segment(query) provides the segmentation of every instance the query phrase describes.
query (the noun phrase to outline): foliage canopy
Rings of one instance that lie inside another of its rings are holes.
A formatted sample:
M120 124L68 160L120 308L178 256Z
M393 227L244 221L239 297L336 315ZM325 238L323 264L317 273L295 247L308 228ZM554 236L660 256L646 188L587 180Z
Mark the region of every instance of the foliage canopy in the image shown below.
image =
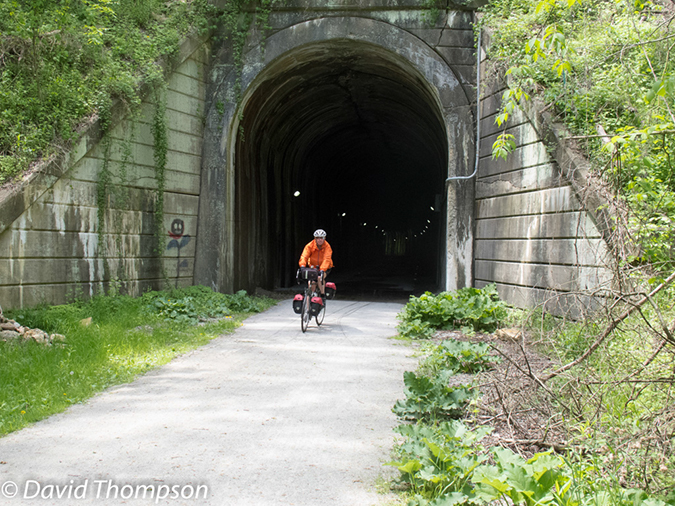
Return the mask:
M671 271L675 263L673 220L675 216L675 170L672 163L675 149L675 71L672 55L675 34L672 27L675 13L670 2L633 0L493 0L484 9L483 23L493 35L490 51L490 60L509 76L509 87L503 97L503 108L496 120L504 129L493 148L493 156L505 156L514 147L513 136L507 131L508 121L518 104L535 96L541 99L571 131L593 165L595 172L613 191L620 214L616 224L620 239L633 247L631 253L623 259L627 265L647 266L654 273Z
M141 85L161 75L157 61L168 60L177 53L181 39L188 33L199 33L209 28L209 19L214 10L206 0L178 1L136 0L5 0L0 3L0 156L0 184L21 173L33 162L66 148L92 117L99 116L105 121L113 100L120 99L129 104L138 103Z

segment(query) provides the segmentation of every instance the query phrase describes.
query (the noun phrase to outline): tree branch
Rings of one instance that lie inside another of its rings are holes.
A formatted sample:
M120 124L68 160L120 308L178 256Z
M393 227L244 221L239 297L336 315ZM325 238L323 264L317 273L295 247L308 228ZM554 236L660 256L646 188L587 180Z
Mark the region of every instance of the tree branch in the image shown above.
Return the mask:
M540 380L544 383L575 366L582 362L592 354L616 328L619 324L648 301L665 287L669 285L675 278L675 271L667 279L647 295L643 296L642 299L632 306L609 324L595 342L579 357L573 361L559 368Z
M583 135L571 136L562 138L562 140L575 140L595 138L603 138L609 136L606 134L591 134L587 135ZM644 134L648 135L669 134L675 134L675 130L658 130L660 131L648 132L639 132L640 135Z

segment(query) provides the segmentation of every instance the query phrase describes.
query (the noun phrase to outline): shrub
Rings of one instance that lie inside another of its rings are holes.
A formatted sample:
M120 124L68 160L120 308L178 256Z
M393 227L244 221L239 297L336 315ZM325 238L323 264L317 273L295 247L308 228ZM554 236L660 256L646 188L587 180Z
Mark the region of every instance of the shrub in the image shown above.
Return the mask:
M499 358L489 354L490 345L486 343L475 343L463 341L451 340L444 340L437 346L433 350L430 354L423 362L421 368L429 370L431 374L436 374L444 370L448 370L454 373L465 373L469 374L476 373L489 368L495 363L499 362Z
M451 418L457 418L462 415L465 404L476 396L476 390L468 386L462 386L452 387L448 386L450 376L455 374L451 371L443 371L433 377L418 376L413 372L404 372L404 378L406 399L397 401L392 411L403 419L432 421Z
M467 327L474 331L492 331L496 329L500 321L506 317L506 305L500 300L494 285L489 285L481 289L467 287L453 292L443 292L437 295L427 292L419 297L411 297L401 313L397 316L401 323L397 328L402 336L413 338L428 338L438 329L453 329Z

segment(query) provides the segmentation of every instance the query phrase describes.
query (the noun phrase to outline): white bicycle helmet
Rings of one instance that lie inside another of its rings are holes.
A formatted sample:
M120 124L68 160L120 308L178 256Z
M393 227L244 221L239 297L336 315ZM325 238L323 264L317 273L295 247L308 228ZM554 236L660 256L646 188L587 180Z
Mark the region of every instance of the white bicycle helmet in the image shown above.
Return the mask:
M326 233L323 229L317 229L314 233L314 237L317 238L325 238L327 234Z

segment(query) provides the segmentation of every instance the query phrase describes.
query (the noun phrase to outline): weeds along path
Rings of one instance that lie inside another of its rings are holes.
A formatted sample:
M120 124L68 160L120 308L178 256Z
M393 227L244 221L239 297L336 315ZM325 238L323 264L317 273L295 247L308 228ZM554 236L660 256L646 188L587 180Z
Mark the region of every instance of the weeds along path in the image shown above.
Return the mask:
M389 458L396 418L390 410L403 391L403 372L417 367L410 348L392 340L400 304L338 301L329 301L325 323L318 329L314 321L306 333L301 333L299 317L292 312L291 301L284 301L266 312L246 319L243 327L130 383L110 390L70 410L0 439L0 504L123 504L190 504L228 506L324 505L367 506L384 500L375 490L374 482L383 471L381 463Z

